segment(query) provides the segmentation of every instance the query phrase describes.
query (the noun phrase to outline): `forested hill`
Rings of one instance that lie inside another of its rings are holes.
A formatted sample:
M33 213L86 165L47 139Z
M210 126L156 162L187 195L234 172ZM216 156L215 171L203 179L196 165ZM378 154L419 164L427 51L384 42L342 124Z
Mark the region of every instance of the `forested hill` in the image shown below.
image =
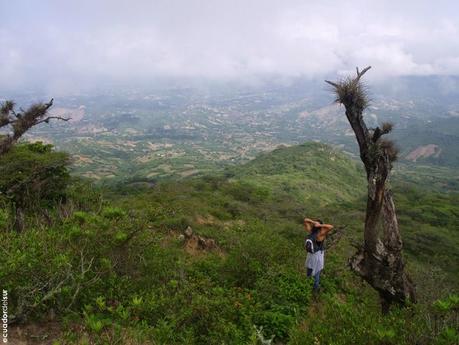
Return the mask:
M459 207L457 190L444 193L422 188L422 182L404 184L400 176L393 185L404 238L409 271L418 286L419 303L405 310L394 308L388 316L381 316L377 294L348 269L347 260L355 251L354 244L361 242L365 207L365 179L360 164L334 148L315 143L279 148L248 163L209 175L160 182L153 186L123 185L116 187L97 187L73 178L62 191L66 196L56 201L31 205L26 212L26 230L20 234L11 230L11 216L7 198L2 200L2 243L3 259L0 264L0 279L3 288L10 292L10 311L16 326L12 327L10 338L46 339L41 343L68 344L113 344L115 339L122 344L261 344L263 339L274 338L273 344L448 344L457 339L453 318L457 305L457 278L459 236L457 218ZM320 296L313 298L311 282L305 276L302 220L305 216L319 218L336 226L327 243L326 264ZM14 150L3 157L2 168L17 158ZM46 155L51 152L35 148L35 153ZM435 326L433 322L438 319L443 323ZM420 207L420 200L429 210Z
M322 205L339 201L352 200L360 196L365 190L363 168L360 163L353 160L345 153L328 145L317 143L306 143L301 145L287 147L283 146L276 149L271 152L261 154L256 158L246 164L231 169L237 178L276 189L282 188L302 200L311 200Z

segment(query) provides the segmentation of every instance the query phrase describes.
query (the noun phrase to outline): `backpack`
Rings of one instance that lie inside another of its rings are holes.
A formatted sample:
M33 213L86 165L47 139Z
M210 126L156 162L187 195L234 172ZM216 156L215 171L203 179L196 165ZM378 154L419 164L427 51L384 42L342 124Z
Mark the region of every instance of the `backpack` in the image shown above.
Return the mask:
M306 237L305 244L305 248L307 252L313 254L321 249L317 243L316 237L319 232L317 228L317 230L313 229L311 233Z

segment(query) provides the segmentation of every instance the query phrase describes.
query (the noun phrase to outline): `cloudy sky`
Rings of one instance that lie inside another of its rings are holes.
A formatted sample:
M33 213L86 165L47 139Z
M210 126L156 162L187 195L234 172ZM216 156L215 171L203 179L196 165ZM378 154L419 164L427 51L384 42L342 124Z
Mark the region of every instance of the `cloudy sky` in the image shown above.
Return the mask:
M373 65L372 78L403 75L459 75L459 0L348 1L233 0L128 0L55 0L0 0L0 88L13 89L28 86L52 85L56 87L68 87L110 82L127 83L164 78L199 78L215 80L244 80L276 75L287 77L307 76L314 77L353 70L355 66Z

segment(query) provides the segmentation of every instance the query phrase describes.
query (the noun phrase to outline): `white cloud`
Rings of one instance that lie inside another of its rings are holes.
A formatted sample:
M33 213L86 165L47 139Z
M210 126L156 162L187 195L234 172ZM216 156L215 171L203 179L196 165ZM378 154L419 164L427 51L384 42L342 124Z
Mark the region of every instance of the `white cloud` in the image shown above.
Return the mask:
M2 2L0 6L0 45L4 53L0 54L0 87L45 84L66 85L70 79L74 83L89 84L104 80L129 81L153 79L157 77L195 77L217 79L251 78L264 75L309 76L353 70L355 65L374 65L373 78L402 75L459 74L459 6L456 0L436 1L433 7L431 1L283 1L265 0L241 1L237 0L205 1L89 1L70 2L49 0L37 2Z

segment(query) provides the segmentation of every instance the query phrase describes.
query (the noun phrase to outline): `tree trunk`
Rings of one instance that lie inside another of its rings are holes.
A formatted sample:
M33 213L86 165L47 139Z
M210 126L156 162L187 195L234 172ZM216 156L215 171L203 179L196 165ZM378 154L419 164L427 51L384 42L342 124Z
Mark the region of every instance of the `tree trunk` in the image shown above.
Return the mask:
M347 118L355 134L359 147L361 160L364 164L367 175L368 191L364 232L364 244L349 261L350 267L379 292L382 312L387 314L391 304L405 305L407 301L416 302L414 285L404 270L405 265L402 254L402 241L391 191L386 183L392 167L392 163L396 158L396 151L391 141L381 139L382 135L389 133L393 125L383 124L382 128L368 129L363 119L363 112L367 105L367 98L360 81L361 76L371 68L367 67L361 73L357 68L357 77L349 78L336 83L328 81L326 82L333 86L337 97L337 101L345 106ZM379 231L382 227L382 237Z
M13 227L16 232L21 232L25 229L24 212L21 206L16 205L15 208L15 219Z

